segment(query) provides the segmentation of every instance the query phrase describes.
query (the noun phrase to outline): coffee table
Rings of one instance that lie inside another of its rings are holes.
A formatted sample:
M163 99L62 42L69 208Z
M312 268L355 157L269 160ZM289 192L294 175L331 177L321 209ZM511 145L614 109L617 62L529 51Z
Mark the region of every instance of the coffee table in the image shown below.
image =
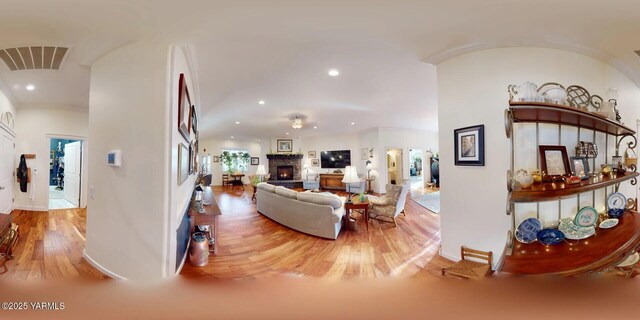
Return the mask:
M352 196L352 203L345 203L345 224L348 228L349 223L348 223L351 216L350 214L351 210L364 210L364 218L367 230L369 232L369 216L368 212L369 204L368 198L361 202L359 196Z

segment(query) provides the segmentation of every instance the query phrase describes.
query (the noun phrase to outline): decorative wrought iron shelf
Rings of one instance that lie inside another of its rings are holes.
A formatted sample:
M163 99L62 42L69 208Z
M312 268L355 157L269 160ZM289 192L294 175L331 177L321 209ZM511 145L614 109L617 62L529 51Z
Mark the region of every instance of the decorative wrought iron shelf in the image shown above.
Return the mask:
M514 122L533 122L557 124L576 126L618 136L627 135L635 135L635 131L610 119L605 118L593 113L568 106L549 103L535 102L523 102L509 101L510 108L509 109Z
M615 178L606 176L599 178L592 178L585 180L578 184L569 184L562 182L546 182L533 184L529 189L523 189L519 187L514 188L510 198L510 202L534 202L558 200L574 196L577 194L602 188L618 184L624 181L637 178L640 173L628 171L625 175L618 174Z

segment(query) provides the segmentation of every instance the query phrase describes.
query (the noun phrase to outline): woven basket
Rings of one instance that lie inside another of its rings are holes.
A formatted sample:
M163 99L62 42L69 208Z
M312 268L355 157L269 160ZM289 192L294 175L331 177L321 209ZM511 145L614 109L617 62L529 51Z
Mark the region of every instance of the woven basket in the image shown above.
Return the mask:
M636 153L633 149L629 148L626 149L624 156L625 165L628 167L632 166L630 165L636 166L638 161L638 159ZM630 152L632 155L631 157L629 154Z

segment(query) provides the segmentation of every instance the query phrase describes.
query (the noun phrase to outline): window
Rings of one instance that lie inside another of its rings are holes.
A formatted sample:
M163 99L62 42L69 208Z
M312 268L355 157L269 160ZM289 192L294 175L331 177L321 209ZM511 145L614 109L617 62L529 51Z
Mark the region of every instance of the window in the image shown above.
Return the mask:
M221 163L223 172L246 172L250 161L250 157L249 153L245 150L229 149L223 149L220 158Z
M201 167L200 169L203 175L204 173L205 175L211 173L211 163L212 159L211 155L206 155L201 157Z

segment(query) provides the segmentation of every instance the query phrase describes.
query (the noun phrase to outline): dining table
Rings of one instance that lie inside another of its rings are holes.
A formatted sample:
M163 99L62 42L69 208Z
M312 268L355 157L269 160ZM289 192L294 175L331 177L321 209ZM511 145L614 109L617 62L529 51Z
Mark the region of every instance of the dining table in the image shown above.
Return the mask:
M242 188L243 188L242 177L246 176L244 175L246 174L238 173L234 173L230 175L232 178L231 184L232 188L238 186Z

